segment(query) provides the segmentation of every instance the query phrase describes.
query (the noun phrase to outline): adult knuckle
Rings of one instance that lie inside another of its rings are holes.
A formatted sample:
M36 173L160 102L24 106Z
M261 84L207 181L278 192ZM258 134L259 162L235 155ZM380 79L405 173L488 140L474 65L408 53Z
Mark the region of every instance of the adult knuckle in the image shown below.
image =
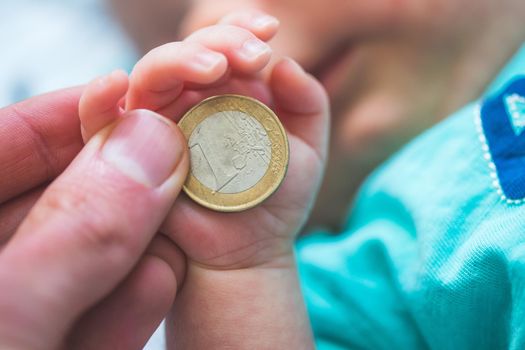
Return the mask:
M102 196L92 189L87 189L80 185L76 184L63 184L54 188L46 197L44 205L47 207L48 214L59 212L64 219L70 222L70 234L76 235L78 239L83 240L82 244L99 249L112 249L116 247L126 247L128 243L126 239L125 230L119 223L118 215L113 215L115 210L110 210L105 203Z
M26 129L31 135L30 139L33 144L32 151L33 149L40 162L41 165L44 169L47 179L51 178L57 174L58 166L57 158L51 150L48 140L48 130L34 121L34 119L31 114L18 105L15 105L12 110L19 125Z
M75 184L64 183L59 185L57 184L51 187L48 193L44 197L44 204L50 211L71 212L80 207L85 206L88 200L87 193L83 191Z
M129 247L129 243L123 229L117 227L111 224L106 220L95 220L97 219L84 222L83 226L78 228L76 234L85 241L86 245L93 247L100 250L111 250Z

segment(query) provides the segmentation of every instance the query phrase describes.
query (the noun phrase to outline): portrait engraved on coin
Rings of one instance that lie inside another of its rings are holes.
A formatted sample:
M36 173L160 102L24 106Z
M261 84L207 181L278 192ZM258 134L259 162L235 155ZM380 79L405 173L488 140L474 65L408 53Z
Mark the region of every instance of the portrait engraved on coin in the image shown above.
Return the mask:
M191 162L191 171L197 180L215 192L229 194L239 193L249 189L258 183L268 170L272 156L272 144L265 129L260 122L248 114L238 111L220 111L206 118L194 129L189 139L189 143Z

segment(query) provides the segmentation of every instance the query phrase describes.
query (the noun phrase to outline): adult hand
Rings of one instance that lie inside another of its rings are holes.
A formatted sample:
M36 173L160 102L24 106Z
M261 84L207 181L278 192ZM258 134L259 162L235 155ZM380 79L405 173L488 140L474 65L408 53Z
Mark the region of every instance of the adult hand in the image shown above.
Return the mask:
M179 192L188 170L188 158L183 136L173 123L152 112L138 110L129 112L120 120L97 133L83 149L77 110L81 87L40 96L0 110L0 270L0 347L12 349L40 349L75 348L90 349L141 348L171 306L184 269L183 256L175 245L156 233Z

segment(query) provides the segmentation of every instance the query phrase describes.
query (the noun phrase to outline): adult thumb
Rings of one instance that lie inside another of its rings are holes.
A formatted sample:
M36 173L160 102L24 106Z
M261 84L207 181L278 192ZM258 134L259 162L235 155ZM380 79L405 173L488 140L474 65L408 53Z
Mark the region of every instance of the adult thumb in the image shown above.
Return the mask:
M189 163L186 142L176 125L153 112L138 110L127 113L117 124L103 130L91 140L63 174L51 184L0 255L0 348L49 349L58 347L66 333L78 316L111 292L130 272L155 234L178 194L186 177Z

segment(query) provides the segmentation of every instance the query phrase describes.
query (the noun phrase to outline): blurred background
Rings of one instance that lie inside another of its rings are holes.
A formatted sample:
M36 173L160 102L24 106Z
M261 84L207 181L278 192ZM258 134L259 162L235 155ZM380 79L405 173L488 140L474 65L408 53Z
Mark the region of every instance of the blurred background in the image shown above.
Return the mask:
M137 59L138 55L133 45L110 14L107 3L102 0L1 0L0 5L0 88L0 107L44 92L85 83L97 76L108 73L117 68L123 68L129 71Z

